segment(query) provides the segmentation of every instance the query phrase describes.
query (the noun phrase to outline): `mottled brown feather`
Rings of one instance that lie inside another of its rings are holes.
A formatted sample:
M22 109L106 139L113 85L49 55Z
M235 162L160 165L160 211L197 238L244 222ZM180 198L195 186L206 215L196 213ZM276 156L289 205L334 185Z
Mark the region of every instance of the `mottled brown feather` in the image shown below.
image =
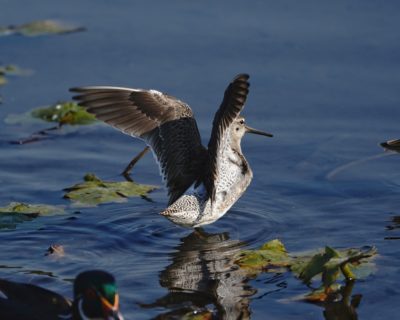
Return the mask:
M198 128L191 109L187 104L171 96L152 90L147 90L111 87L78 87L69 90L80 94L73 98L89 112L93 114L99 119L129 135L143 139L152 149L158 161L162 175L168 189L169 199L169 205L177 200L192 184L198 180L204 169L207 151L202 145Z

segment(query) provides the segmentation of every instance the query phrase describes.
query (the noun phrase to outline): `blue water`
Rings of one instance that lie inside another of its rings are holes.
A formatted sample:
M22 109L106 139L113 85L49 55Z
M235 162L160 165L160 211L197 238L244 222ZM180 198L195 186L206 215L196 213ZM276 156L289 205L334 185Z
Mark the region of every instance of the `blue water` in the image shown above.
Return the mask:
M0 64L15 64L34 71L29 77L9 77L9 83L1 88L0 122L9 115L26 112L36 107L70 99L68 88L81 85L111 85L159 89L188 103L194 110L204 144L208 141L213 116L221 101L224 89L234 75L243 72L250 73L251 89L244 115L251 126L274 133L275 137L245 136L243 150L255 174L252 185L227 215L198 234L174 225L157 214L166 206L167 196L164 187L150 194L151 202L135 197L125 203L107 204L94 208L73 208L63 197L63 189L81 181L85 173L92 172L106 180L123 180L119 174L132 157L143 148L143 144L104 125L63 128L61 132L41 141L23 145L9 144L49 125L41 122L0 126L0 206L16 201L64 205L67 215L40 218L20 224L13 230L0 230L0 277L37 284L71 297L71 279L82 270L97 268L108 270L117 277L121 298L121 309L127 319L149 319L196 305L216 310L227 319L235 319L241 315L253 319L324 319L324 308L290 300L308 289L289 273L267 273L249 280L239 271L232 271L232 256L243 247L254 248L271 239L280 238L290 252L305 251L325 246L348 247L377 246L379 254L376 273L354 284L353 294L362 294L361 302L356 311L359 319L392 319L399 311L400 252L399 245L399 229L387 230L393 218L400 215L400 155L385 152L378 143L400 137L400 4L396 1L251 1L193 2L175 1L45 1L0 0L0 25L19 24L40 19L58 19L86 27L86 32L56 36L27 37L17 36L0 37ZM141 183L161 185L157 165L148 154L135 168L132 178ZM52 243L62 244L65 250L64 257L43 256ZM223 278L229 270L231 281ZM184 295L171 289L183 289Z

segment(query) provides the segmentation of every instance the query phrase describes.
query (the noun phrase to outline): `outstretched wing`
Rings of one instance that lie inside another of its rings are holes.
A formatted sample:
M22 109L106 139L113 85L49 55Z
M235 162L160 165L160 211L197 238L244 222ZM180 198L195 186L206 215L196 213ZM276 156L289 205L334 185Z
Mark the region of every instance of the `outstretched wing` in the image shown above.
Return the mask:
M179 198L198 178L206 157L206 149L202 146L199 132L192 111L188 105L173 97L154 90L148 90L113 87L105 87L95 86L73 88L69 90L80 94L73 98L89 112L93 114L99 119L109 124L119 130L129 135L143 139L152 149L158 161L161 173L168 189L170 204Z
M250 85L248 81L250 75L244 74L239 74L234 78L225 91L223 100L219 108L214 117L212 133L208 146L208 167L209 171L204 180L205 186L210 197L214 202L215 196L215 187L214 183L218 175L218 164L219 154L224 148L225 138L227 133L227 129L240 113L245 103Z

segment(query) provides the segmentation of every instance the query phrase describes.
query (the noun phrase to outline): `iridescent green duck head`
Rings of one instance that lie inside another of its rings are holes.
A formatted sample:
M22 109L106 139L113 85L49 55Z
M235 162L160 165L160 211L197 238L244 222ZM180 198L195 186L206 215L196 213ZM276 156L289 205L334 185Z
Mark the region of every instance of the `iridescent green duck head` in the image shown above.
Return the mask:
M119 297L114 277L109 273L99 270L90 270L92 271L81 272L76 278L74 284L73 317L73 319L86 320L93 319L116 320L124 320L119 310Z

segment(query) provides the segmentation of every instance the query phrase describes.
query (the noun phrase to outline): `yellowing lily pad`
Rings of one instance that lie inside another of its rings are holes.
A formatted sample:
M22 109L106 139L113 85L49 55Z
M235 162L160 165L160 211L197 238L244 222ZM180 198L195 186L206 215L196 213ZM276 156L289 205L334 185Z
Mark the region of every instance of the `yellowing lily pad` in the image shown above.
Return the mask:
M39 216L55 215L64 213L64 209L59 207L49 205L41 204L29 204L16 202L12 202L5 207L0 207L0 229L14 229L18 223L29 221Z
M260 249L252 250L244 250L239 253L235 261L241 268L249 270L260 270L265 269L269 267L286 267L290 266L292 260L289 256L283 244L280 240L276 239L268 242L263 245Z
M0 36L10 35L15 34L26 36L37 36L53 34L63 34L81 31L85 31L85 28L77 26L63 22L52 20L40 20L16 26L12 25L4 27L0 27Z
M107 182L100 179L93 174L86 174L84 178L84 182L75 185L70 188L64 189L68 192L63 197L74 201L77 205L90 206L95 206L102 203L113 202L120 202L125 201L129 197L145 196L157 187L156 186L139 184L134 182L127 181L115 182Z

